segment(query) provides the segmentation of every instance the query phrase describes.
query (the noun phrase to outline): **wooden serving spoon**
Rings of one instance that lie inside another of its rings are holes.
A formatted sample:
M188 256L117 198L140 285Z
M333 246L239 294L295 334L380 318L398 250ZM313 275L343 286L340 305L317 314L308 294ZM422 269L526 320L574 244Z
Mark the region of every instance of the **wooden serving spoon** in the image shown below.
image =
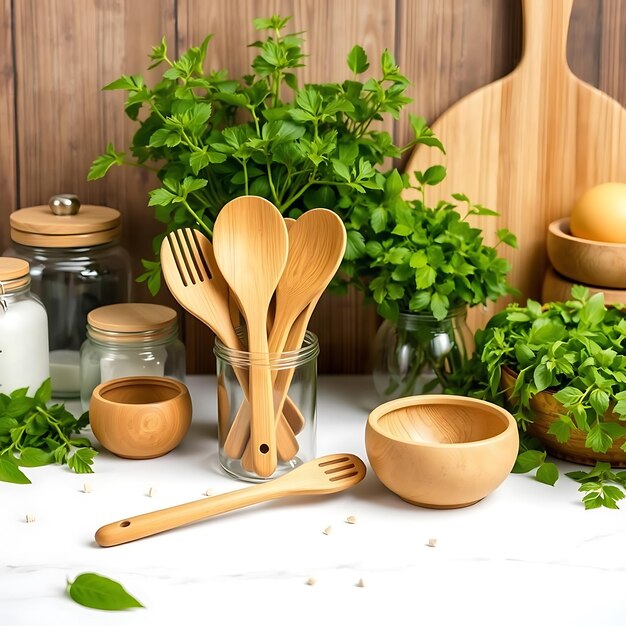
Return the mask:
M289 252L286 265L276 289L276 312L269 338L269 349L271 353L282 353L285 349L291 329L304 311L308 311L309 315L298 322L304 324L304 332L315 306L339 267L345 251L346 243L346 231L342 219L335 213L327 209L314 209L305 213L288 229L289 243ZM279 407L283 405L286 392L293 376L293 369L285 370L287 386L278 388ZM298 333L294 338L300 341L299 345L290 347L294 351L301 347L304 333ZM244 468L250 463L244 459L253 451L249 445L242 461ZM237 424L236 416L231 433Z
M126 543L234 510L262 502L289 496L316 495L326 495L346 490L359 483L366 476L366 466L357 456L350 454L332 454L306 463L275 480L250 487L149 513L127 518L101 527L95 534L95 540L101 547L109 547Z
M275 471L277 462L275 418L266 329L269 304L286 264L288 253L288 240L287 231L281 214L273 204L262 198L254 196L244 196L231 201L222 208L215 222L213 234L213 249L217 263L227 283L234 293L246 322L249 350L251 354L249 377L249 397L252 413L250 433L255 472L261 477L268 477Z

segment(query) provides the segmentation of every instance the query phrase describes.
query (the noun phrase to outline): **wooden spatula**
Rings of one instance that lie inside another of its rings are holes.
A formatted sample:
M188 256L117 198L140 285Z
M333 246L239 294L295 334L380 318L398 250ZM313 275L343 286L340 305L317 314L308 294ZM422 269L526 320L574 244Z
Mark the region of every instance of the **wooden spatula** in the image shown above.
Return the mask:
M109 547L136 540L227 512L262 502L288 496L321 495L336 493L347 489L359 483L366 476L366 467L359 458L351 454L333 454L313 460L300 466L289 473L272 481L220 495L121 520L102 527L96 532L95 539L100 546Z
M439 199L450 199L453 192L464 193L473 200L501 213L500 218L477 218L475 224L484 229L488 243L494 243L493 233L503 226L518 234L520 250L501 250L512 262L511 282L526 295L538 297L545 264L545 246L547 227L555 219L568 215L575 200L587 188L606 181L626 182L626 109L605 94L583 82L571 73L566 60L566 43L572 0L523 0L524 28L524 47L521 63L511 74L468 95L443 114L432 127L446 148L447 156L425 147L417 148L406 166L406 172L422 171L436 162L444 163L448 170L446 179L428 192L434 204ZM481 325L494 310L492 305L487 312L478 312L472 323Z

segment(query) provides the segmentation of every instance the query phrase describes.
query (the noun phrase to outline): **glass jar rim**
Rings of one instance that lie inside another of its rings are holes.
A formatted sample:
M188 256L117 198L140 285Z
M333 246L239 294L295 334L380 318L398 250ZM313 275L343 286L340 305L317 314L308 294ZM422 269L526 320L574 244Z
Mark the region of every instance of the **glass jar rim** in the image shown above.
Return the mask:
M19 242L12 239L11 241L11 245L15 245L30 249L31 250L44 252L57 251L61 252L61 253L70 251L79 253L91 251L96 248L112 247L121 243L121 236L102 243L90 245L70 246L66 247L58 246L43 246L39 244L35 245L31 245Z
M159 345L167 343L178 337L178 324L176 319L171 324L163 328L153 330L129 332L108 331L97 328L87 324L87 338L98 345L110 347L109 346L134 348L139 345Z
M465 315L467 314L468 304L460 304L449 309L447 314L442 320L435 317L430 310L424 311L417 311L401 310L399 313L399 319L401 318L405 320L416 319L430 320L440 322L446 319L454 318Z
M266 355L262 353L234 349L226 346L216 337L213 351L216 357L233 366L245 368L251 365L260 365L269 366L272 370L289 369L303 365L317 358L320 351L318 337L310 331L306 331L305 337L301 349Z

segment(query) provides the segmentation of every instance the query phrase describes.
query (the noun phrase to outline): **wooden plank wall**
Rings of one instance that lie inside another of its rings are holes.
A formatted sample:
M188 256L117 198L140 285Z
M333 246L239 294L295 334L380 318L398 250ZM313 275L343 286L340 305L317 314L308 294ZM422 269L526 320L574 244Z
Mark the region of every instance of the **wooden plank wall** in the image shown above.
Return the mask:
M244 72L254 52L245 46L255 38L251 19L276 13L293 16L293 29L306 31L305 51L311 56L300 79L314 81L341 80L345 77L345 56L354 43L361 43L373 59L386 47L394 52L402 70L412 80L410 111L425 116L430 122L465 94L508 73L516 64L521 52L521 12L519 0L261 0L0 0L0 245L8 245L8 214L17 208L44 203L53 193L76 192L84 201L118 207L124 214L124 244L132 251L136 273L140 270L139 258L150 254L150 239L159 229L146 205L146 193L156 183L150 175L136 169L119 169L102 181L87 183L85 178L90 162L112 140L118 147L127 145L134 127L122 115L123 93L100 91L102 86L122 74L144 72L149 50L165 35L174 51L196 44L208 33L216 35L210 46L210 66L217 68L227 67L233 77ZM575 0L568 43L568 59L575 74L626 104L626 0ZM369 372L372 340L378 321L373 311L364 307L356 293L345 297L325 296L312 323L321 340L320 372L330 373ZM212 371L211 336L188 315L183 322L190 374ZM407 140L409 132L405 117L389 129L400 143ZM150 296L142 285L137 285L134 300L149 301ZM158 301L172 303L171 297L163 290Z

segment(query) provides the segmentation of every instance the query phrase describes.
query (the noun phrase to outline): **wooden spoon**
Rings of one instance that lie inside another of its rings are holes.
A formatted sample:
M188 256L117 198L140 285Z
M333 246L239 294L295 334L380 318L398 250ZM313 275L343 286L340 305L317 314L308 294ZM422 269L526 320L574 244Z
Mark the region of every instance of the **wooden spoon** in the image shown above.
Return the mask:
M254 196L244 196L231 201L222 208L215 222L213 234L213 248L216 260L225 279L234 293L246 322L250 355L249 396L252 413L250 433L255 472L261 477L268 477L275 471L277 462L275 418L266 329L269 304L283 272L288 257L288 235L282 216L276 207L265 199Z
M262 502L289 496L332 494L345 490L359 483L366 475L365 465L357 456L350 454L334 454L319 458L304 464L285 475L269 482L149 513L124 519L101 527L95 534L95 540L100 546L109 547L136 540L227 512Z
M288 229L289 243L289 253L285 268L276 289L276 312L269 338L269 350L273 353L283 353L292 327L303 311L308 310L310 315L299 322L304 324L304 332L316 304L338 269L344 254L346 245L346 231L342 219L335 213L327 209L314 209L305 213ZM288 375L282 377L287 383L287 387L279 387L279 404L282 408L287 390L293 376L293 369L283 371ZM299 340L300 344L289 348L296 350L301 347L304 333L298 332L294 338ZM244 455L243 465L247 464L245 457L253 451L249 449ZM236 416L232 427L238 422Z

